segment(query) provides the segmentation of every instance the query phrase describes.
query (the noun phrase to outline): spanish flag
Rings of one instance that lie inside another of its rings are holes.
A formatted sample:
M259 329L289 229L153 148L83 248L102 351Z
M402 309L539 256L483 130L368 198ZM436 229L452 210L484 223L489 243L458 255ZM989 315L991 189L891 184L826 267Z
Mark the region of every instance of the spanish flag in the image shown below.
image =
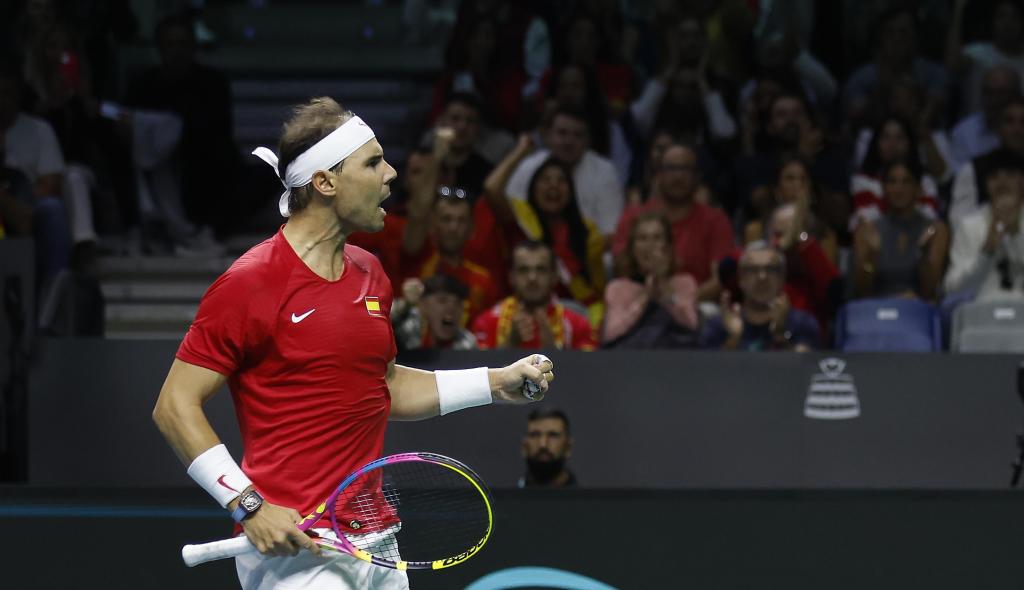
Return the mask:
M378 317L382 316L380 304L378 297L364 297L365 306L367 311L370 316Z

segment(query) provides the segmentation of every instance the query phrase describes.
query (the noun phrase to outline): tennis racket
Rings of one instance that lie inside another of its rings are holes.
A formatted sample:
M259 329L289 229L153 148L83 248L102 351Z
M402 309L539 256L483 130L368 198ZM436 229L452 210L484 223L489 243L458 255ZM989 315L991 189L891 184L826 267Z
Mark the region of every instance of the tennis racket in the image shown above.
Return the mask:
M345 553L379 566L402 570L441 569L462 563L477 553L489 538L493 523L490 493L480 477L467 466L451 458L431 453L417 452L392 455L370 462L344 479L327 499L297 525L300 530L310 533L316 543L325 549ZM182 558L189 567L210 561L234 557L257 550L244 534L234 538L182 547ZM323 518L329 520L336 539L316 535L310 529Z

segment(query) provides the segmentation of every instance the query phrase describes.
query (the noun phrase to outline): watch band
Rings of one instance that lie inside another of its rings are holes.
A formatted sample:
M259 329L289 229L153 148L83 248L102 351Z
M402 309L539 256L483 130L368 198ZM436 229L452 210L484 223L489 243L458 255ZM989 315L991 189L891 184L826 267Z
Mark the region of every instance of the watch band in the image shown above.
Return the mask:
M238 504L231 514L232 519L237 523L240 523L254 514L262 505L265 499L255 490L251 490L242 494Z

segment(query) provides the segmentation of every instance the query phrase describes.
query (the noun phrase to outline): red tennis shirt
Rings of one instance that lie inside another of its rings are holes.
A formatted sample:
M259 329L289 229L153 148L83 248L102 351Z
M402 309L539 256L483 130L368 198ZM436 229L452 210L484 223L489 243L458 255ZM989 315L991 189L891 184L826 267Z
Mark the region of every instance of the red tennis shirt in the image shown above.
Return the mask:
M364 464L381 456L391 400L385 377L388 363L396 357L396 347L389 317L392 304L392 287L377 258L352 244L345 247L343 275L334 283L316 275L297 255L279 230L276 235L256 246L237 260L205 293L196 316L176 355L181 360L227 376L244 445L243 470L269 502L309 513L332 492L341 479ZM339 512L341 523L351 521Z

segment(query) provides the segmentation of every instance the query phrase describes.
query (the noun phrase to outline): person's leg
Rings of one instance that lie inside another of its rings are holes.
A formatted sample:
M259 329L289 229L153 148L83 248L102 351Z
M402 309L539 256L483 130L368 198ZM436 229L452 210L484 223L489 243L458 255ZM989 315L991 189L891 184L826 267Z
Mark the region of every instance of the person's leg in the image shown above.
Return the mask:
M33 229L35 245L37 278L39 284L41 285L52 279L61 270L67 268L71 249L71 237L67 212L62 201L55 197L42 197L35 200L33 211Z

